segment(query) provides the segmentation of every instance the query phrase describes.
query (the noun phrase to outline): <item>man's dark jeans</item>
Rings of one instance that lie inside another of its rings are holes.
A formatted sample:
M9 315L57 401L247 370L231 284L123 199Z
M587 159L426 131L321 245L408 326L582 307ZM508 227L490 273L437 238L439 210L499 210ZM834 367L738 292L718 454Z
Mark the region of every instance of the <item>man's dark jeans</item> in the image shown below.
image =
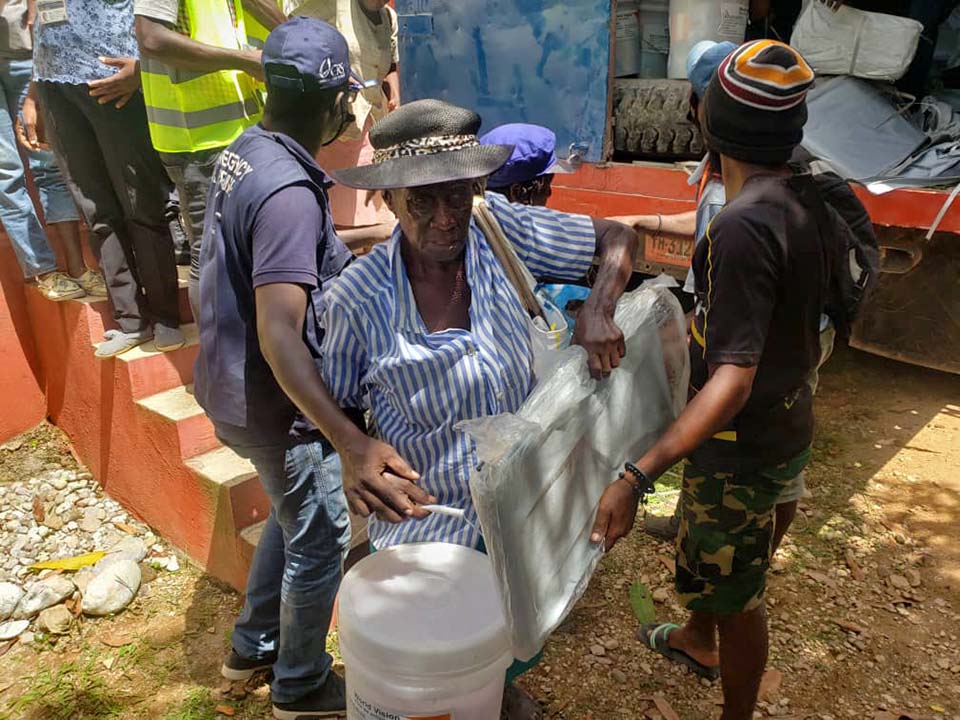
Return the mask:
M250 659L263 659L275 655L271 692L274 702L293 702L325 685L333 661L326 649L326 637L342 575L342 565L350 545L350 521L342 485L340 459L324 441L295 442L258 439L245 430L218 424L216 428L218 439L254 464L272 507L256 549L247 582L244 608L233 629L232 646L240 656Z
M90 229L91 248L101 265L117 323L124 332L139 332L155 320L174 328L179 325L178 281L173 244L164 214L172 186L150 139L143 96L136 92L122 109L116 109L113 103L101 105L96 98L90 96L88 86L44 81L37 83L40 106L49 138L62 167L69 175L68 185Z
M176 186L180 202L182 226L188 240L190 249L189 299L195 321L199 322L199 272L200 250L204 233L204 221L208 191L213 173L222 148L191 153L161 153L160 157L170 178Z

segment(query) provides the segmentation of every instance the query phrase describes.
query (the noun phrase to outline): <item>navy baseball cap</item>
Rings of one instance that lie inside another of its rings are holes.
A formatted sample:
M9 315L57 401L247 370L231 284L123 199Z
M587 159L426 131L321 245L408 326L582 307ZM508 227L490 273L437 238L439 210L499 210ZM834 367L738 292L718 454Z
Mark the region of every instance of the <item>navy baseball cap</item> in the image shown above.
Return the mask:
M271 86L295 91L306 92L338 88L348 85L359 87L364 86L352 72L349 60L349 49L346 39L337 29L325 22L315 18L297 16L278 26L269 34L262 51L262 62L267 82Z
M730 41L718 43L707 39L696 44L691 50L688 56L686 65L688 78L698 98L703 99L714 74L725 58L739 48L736 44Z
M530 124L515 123L500 126L483 135L478 141L483 145L492 145L513 146L514 150L505 164L488 178L488 186L496 188L505 188L517 183L523 183L548 174L565 174L573 172L568 163L559 160L555 154L556 136L554 132L542 126Z

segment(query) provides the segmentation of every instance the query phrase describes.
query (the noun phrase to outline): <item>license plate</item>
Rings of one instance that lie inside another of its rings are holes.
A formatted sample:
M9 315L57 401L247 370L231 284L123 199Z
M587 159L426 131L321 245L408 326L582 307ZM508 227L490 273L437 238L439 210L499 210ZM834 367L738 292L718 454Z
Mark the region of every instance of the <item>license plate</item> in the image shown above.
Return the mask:
M645 260L649 263L657 263L677 266L686 268L690 267L694 248L694 239L687 239L664 237L658 237L647 235L645 245Z

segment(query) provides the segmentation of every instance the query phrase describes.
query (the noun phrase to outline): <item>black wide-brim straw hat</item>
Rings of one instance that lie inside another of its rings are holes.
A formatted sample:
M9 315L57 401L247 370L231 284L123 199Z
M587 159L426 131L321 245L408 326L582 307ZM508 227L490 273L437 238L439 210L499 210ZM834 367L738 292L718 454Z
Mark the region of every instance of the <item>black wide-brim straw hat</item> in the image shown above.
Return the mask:
M338 183L358 189L381 190L421 186L447 182L485 178L507 163L513 150L511 145L480 145L477 136L482 120L475 112L436 100L422 100L406 104L373 125L369 137L375 151L373 164L329 172Z

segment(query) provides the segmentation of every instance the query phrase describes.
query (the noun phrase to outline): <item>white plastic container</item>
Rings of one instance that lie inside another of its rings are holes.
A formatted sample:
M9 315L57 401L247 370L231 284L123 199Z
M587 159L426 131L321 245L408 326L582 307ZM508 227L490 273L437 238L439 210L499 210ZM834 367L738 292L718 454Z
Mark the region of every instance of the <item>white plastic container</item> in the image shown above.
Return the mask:
M669 18L669 0L642 0L639 5L640 41L641 54L639 74L641 78L667 78L668 60L670 49Z
M404 544L377 552L357 564L342 581L339 599L339 639L346 670L347 720L499 720L506 671L514 658L489 558L469 548L443 543Z
M620 0L617 2L615 28L615 77L621 77L635 75L641 71L641 41L639 7L641 3L636 0Z
M691 49L699 42L705 40L712 40L717 42L730 41L739 45L744 41L749 14L749 0L670 0L670 52L668 76L674 79L686 79L686 60Z

